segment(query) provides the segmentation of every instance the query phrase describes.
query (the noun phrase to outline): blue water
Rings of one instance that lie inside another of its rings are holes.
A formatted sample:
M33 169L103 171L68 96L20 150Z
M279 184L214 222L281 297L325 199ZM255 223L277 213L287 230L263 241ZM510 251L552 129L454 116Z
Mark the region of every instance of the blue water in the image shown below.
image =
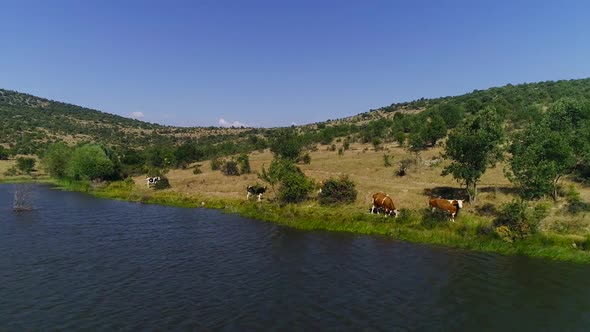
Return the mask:
M31 186L33 212L12 212L14 185L0 185L0 331L51 330L142 330L313 331L317 330L414 331L557 331L590 331L590 266L547 261L522 257L510 257L400 242L381 237L325 232L305 232L205 209L185 209L97 199L84 194L56 191L47 186Z

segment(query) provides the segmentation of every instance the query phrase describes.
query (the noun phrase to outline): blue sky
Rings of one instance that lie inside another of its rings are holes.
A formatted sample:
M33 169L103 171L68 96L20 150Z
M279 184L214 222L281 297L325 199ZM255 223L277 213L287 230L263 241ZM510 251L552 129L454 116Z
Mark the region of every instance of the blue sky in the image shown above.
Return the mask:
M0 87L71 103L129 117L137 116L146 121L179 126L215 126L235 123L261 127L285 126L345 117L390 104L419 98L455 95L504 84L590 77L590 2L586 1L203 1L0 1Z

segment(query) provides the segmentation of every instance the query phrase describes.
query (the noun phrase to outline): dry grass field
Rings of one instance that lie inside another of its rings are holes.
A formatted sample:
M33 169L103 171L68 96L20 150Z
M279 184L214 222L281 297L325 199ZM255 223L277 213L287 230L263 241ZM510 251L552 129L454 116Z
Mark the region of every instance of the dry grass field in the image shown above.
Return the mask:
M337 151L327 151L328 146L319 145L317 151L310 153L312 160L310 165L298 165L306 174L317 182L333 177L347 175L356 183L358 195L355 205L360 209L367 209L371 204L371 195L378 191L389 193L398 208L421 209L428 207L428 197L435 196L466 199L466 195L458 183L450 176L442 176L441 172L446 162L440 158L441 148L437 147L420 153L418 158L394 143L384 145L383 150L375 151L370 144L354 144L340 156ZM199 163L202 173L193 175L193 168L172 170L167 174L173 191L201 196L219 198L246 199L246 186L257 182L262 183L256 173L261 171L264 164L267 168L272 159L272 154L267 149L263 152L254 152L250 154L251 174L236 176L225 176L219 171L211 171L209 160ZM478 185L479 191L477 204L463 206L466 212L483 215L516 198L514 188L504 175L502 163L493 168L488 169ZM575 222L577 229L576 233L590 231L590 214L567 215L563 213L562 208L567 202L563 199L556 204L548 201L552 207L550 215L547 219L547 225L557 221L568 224ZM407 158L417 159L417 163L411 167L407 175L402 177L396 175L400 161ZM576 188L585 202L590 201L590 188L575 184ZM145 187L145 177L135 177L136 185ZM384 154L390 155L391 167L384 167ZM264 200L272 199L274 194L270 189ZM564 182L562 187L567 188L572 182ZM316 204L312 201L308 204Z

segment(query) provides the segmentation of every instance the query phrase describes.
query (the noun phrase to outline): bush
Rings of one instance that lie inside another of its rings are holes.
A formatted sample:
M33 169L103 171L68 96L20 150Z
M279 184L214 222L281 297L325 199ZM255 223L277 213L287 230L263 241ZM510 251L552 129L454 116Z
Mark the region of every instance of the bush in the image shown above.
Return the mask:
M358 193L355 187L355 183L346 176L344 176L337 179L329 179L325 181L320 193L318 197L320 204L325 205L332 204L345 203L349 204L355 202Z
M343 142L343 146L344 150L348 150L350 147L350 142L349 138L346 138Z
M25 173L29 174L33 171L36 162L34 158L20 157L18 158L17 159L17 168L21 171Z
M408 158L407 158L400 161L399 166L399 170L397 171L397 175L400 176L405 176L407 173L410 167L414 162L412 159Z
M221 167L223 162L220 158L216 157L213 157L210 162L211 170L220 170Z
M242 154L238 157L237 161L239 165L241 175L242 174L247 174L251 173L251 169L249 161L249 157L248 154Z
M582 212L586 212L590 211L590 204L583 201L581 197L579 192L577 192L575 188L572 184L566 194L566 198L568 202L567 207L567 211L572 214L578 214Z
M278 197L281 203L296 203L301 202L307 199L310 192L313 190L314 186L312 182L298 169L298 171L292 172L288 172L284 173L282 178L280 181L281 184L278 191Z
M549 209L546 205L540 204L530 208L529 204L523 201L515 201L505 204L501 209L499 215L494 222L494 226L497 234L504 240L508 242L512 242L516 240L524 238L532 234L536 233L538 226L542 219L546 217Z
M389 155L385 154L383 155L384 167L390 167L392 166L391 162L391 158L393 158Z
M268 182L274 190L275 185L279 184L277 196L281 203L293 203L300 202L307 199L308 195L314 188L313 184L297 166L287 159L278 157L280 158L274 158L268 170L263 167L259 178L266 182Z
M67 167L66 174L70 177L77 180L89 180L104 179L112 176L115 172L114 165L113 163L106 154L104 149L101 146L92 144L80 145L73 151Z
M11 167L4 172L4 175L7 176L13 176L17 175L17 171L16 167L13 166Z
M297 160L298 163L306 164L310 164L311 162L311 157L309 153L306 153Z
M233 160L224 161L223 166L222 164L221 170L224 175L231 176L239 176L240 174L238 167L238 162L232 159Z
M194 167L193 174L198 175L196 174L201 174L202 172L201 167L200 169L200 165L195 165Z
M166 189L171 187L171 186L168 179L164 177L161 177L160 180L155 183L154 188L158 190Z

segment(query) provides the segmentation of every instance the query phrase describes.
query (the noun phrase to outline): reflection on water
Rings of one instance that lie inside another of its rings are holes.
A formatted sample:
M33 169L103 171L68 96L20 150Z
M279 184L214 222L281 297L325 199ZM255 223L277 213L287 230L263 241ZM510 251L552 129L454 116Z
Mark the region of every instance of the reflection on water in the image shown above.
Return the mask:
M96 199L83 194L55 191L46 186L35 186L33 200L36 210L25 213L12 213L12 185L0 186L0 330L139 330L143 329L236 330L436 330L509 330L586 331L590 325L590 292L587 286L590 266L559 263L520 257L509 257L400 242L381 237L322 232L304 232L204 209L184 209Z

